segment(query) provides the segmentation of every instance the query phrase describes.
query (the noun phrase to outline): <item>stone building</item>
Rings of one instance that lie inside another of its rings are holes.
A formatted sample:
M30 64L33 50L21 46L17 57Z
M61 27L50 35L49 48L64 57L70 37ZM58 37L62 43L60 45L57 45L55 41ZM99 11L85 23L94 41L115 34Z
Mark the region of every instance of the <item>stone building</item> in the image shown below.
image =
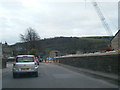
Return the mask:
M15 56L21 54L27 54L26 49L23 43L17 43L13 45L11 45L13 52L14 57Z
M7 58L13 55L13 53L12 48L8 45L7 44L7 43L3 44L2 45L2 52L3 58Z
M54 50L49 53L49 57L56 57L60 55L60 52L56 50Z
M115 50L120 50L120 29L115 35L111 41L111 47Z
M0 43L0 70L2 67L2 43Z
M0 60L2 57L2 43L0 43Z

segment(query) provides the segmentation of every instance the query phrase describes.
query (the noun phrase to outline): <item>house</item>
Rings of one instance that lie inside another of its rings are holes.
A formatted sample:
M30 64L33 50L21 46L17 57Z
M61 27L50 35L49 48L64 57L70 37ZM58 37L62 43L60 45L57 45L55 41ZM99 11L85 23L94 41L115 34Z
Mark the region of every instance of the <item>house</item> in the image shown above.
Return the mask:
M49 57L53 57L60 56L60 52L56 50L52 50L49 54Z
M0 43L0 61L2 57L2 43Z
M2 67L2 43L0 43L0 70Z
M13 55L15 56L21 54L27 54L27 53L24 43L17 43L13 45L11 45L11 47L13 51Z
M6 43L4 44L2 44L2 52L3 58L7 58L13 55L13 52L11 47Z
M112 39L111 41L111 45L112 49L117 50L119 50L120 52L120 30L118 30L118 31Z

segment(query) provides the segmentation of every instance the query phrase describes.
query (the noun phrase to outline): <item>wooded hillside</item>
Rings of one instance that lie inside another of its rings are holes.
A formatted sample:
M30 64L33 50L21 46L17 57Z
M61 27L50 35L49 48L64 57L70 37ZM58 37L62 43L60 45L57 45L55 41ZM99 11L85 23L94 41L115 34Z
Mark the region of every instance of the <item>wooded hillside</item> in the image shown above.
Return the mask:
M46 56L48 55L50 51L55 50L60 51L61 55L72 54L76 54L76 52L83 53L87 53L94 52L102 50L106 50L108 49L108 45L110 42L109 37L57 37L53 38L43 39L37 42L40 43L41 46L37 46L41 48L39 51L40 51L40 52L36 54L42 56ZM28 50L23 46L26 46L27 43L16 43L16 44L11 46L13 49L14 55L19 54L27 54L25 50Z
M44 47L42 48L44 48L44 52L48 53L49 51L53 50L57 50L61 52L61 54L74 54L78 51L83 52L81 53L86 53L93 52L101 50L106 50L108 47L109 42L110 42L108 37L86 37L82 38L81 36L81 38L77 37L55 37L57 38L46 39L42 40L42 43Z

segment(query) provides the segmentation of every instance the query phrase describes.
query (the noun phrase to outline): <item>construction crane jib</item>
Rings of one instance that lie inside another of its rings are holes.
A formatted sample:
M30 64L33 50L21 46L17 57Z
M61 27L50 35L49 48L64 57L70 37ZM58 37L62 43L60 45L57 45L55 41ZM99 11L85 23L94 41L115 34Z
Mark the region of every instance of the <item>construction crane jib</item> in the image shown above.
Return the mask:
M98 16L99 16L102 23L107 32L110 36L111 38L113 36L112 32L110 28L105 19L105 18L102 13L97 3L98 2L93 1L93 3L92 1L93 5L95 8L97 12Z

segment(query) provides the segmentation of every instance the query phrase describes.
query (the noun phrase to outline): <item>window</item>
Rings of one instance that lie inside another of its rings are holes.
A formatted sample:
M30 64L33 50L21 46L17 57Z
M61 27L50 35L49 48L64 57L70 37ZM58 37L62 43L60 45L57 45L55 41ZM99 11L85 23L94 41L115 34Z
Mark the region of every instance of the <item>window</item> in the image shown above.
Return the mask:
M18 57L16 60L16 62L33 62L34 60L34 58L32 57Z

